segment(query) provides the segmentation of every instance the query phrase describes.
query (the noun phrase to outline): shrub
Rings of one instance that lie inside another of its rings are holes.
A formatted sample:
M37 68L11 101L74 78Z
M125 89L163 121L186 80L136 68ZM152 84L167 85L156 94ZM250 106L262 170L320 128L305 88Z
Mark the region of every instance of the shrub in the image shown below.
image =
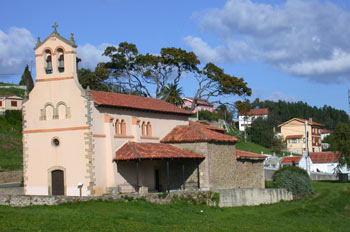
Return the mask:
M275 172L273 176L273 186L276 188L284 188L291 192L292 192L294 198L303 198L308 196L313 193L312 192L312 185L311 180L307 172L299 167L291 166L290 167L286 167L282 168Z

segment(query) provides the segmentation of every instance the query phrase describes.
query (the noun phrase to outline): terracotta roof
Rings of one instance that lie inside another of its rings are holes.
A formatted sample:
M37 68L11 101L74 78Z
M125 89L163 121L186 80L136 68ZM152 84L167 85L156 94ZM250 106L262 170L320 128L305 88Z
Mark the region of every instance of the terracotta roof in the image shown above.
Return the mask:
M268 108L262 108L260 109L251 109L246 115L268 115ZM245 114L239 112L238 115L245 115Z
M292 139L301 138L304 136L302 135L288 135L287 134L286 139Z
M145 97L130 95L107 92L95 91L90 91L92 97L94 101L97 105L108 106L127 108L152 111L168 113L179 114L191 115L192 113L183 109L181 109L174 105L162 100L158 99L154 99Z
M171 145L158 143L145 143L127 142L117 151L115 156L114 161L128 160L145 159L150 159L183 158L197 158L204 159L204 156L197 153L179 148Z
M161 140L161 142L166 143L171 143L194 142L208 142L212 141L227 142L235 142L239 141L237 138L220 133L217 132L206 128L206 127L195 125L191 124L193 125L183 126L177 126Z
M338 153L332 152L311 152L309 153L310 159L311 159L313 163L333 163L338 161L339 155Z
M213 104L209 103L206 101L201 99L197 99L197 104L202 105L213 106ZM191 101L192 102L193 102L194 98L186 97L183 99Z
M236 158L239 159L249 159L260 160L264 160L267 156L255 153L254 153L240 150L236 150Z
M284 157L281 162L282 164L293 163L293 160L295 163L299 163L299 162L302 157L300 156L287 156L289 157Z
M226 129L221 128L212 126L202 123L193 121L189 121L189 125L197 126L201 126L207 129L208 129L222 133L226 132Z
M322 134L331 133L331 131L326 129L321 129L320 132Z
M294 118L292 119L291 119L279 125L278 127L280 127L286 124L287 124L292 121L298 121L304 123L306 122L304 121L307 121L309 125L316 126L324 127L323 126L325 125L316 122L304 119L298 118Z

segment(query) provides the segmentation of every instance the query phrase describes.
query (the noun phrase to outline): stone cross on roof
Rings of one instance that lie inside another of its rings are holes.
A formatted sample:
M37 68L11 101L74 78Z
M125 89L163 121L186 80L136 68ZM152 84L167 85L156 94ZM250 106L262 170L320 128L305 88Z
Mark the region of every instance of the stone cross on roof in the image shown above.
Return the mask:
M52 27L54 28L54 32L58 33L57 32L57 30L56 30L58 26L56 22L55 21Z

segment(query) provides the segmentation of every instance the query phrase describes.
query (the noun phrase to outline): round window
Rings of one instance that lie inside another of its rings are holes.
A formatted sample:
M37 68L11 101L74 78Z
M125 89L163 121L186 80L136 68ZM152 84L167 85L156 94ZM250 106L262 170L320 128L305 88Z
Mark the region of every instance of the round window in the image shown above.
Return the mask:
M59 146L60 142L58 138L53 138L52 140L52 144L55 146Z

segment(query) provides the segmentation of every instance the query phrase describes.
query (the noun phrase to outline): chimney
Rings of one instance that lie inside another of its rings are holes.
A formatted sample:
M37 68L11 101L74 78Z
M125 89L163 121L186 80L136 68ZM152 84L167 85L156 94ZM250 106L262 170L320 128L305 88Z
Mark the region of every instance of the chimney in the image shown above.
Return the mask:
M312 118L309 118L309 123L312 124Z

